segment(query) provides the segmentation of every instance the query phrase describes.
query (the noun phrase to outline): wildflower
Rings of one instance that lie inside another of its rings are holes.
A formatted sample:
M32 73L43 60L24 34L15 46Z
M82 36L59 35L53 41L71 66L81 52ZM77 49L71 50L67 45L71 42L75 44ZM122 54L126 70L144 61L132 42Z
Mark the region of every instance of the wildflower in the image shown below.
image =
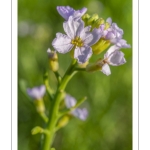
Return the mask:
M77 108L70 113L75 116L76 117L77 117L82 120L86 120L88 113L87 109L85 108L80 109L82 108ZM65 98L65 103L67 108L70 108L75 106L76 104L76 99L73 97L67 94Z
M34 103L36 107L37 112L41 114L44 114L45 110L45 106L42 98L43 98L44 95L46 91L46 89L44 85L40 85L42 86L35 87L31 89L29 87L27 90L28 95L32 98L35 99Z
M67 35L59 33L56 34L56 38L53 40L52 44L56 51L60 52L58 53L64 53L62 54L69 52L74 46L74 58L78 60L78 63L84 63L91 57L92 53L92 49L90 46L94 44L98 41L102 34L102 30L100 28L98 29L94 29L91 33L90 31L91 27L89 26L88 26L84 28L84 23L81 19L77 21L72 18L74 17L70 16L68 20L69 21L64 22L63 26L65 31Z
M27 92L30 97L37 100L43 99L42 98L44 95L46 91L46 89L44 85L40 85L42 86L35 87L30 89L29 87L27 90Z
M80 18L84 15L87 10L88 9L84 7L80 10L75 10L72 8L68 6L57 6L57 10L60 15L66 20L68 20L71 15L74 19L79 19Z
M126 63L126 61L124 57L124 53L119 50L120 48L115 45L113 46L111 46L104 56L104 59L99 61L98 64L101 68L101 71L108 76L108 75L112 74L111 73L109 65L116 66L122 65L122 64Z
M124 33L122 29L118 27L119 26L115 23L112 23L112 19L110 18L109 17L106 21L109 25L107 26L111 26L106 28L108 29L104 30L103 35L104 39L109 40L111 43L116 45L121 48L128 48L132 47L130 45L126 43L126 40L122 39Z

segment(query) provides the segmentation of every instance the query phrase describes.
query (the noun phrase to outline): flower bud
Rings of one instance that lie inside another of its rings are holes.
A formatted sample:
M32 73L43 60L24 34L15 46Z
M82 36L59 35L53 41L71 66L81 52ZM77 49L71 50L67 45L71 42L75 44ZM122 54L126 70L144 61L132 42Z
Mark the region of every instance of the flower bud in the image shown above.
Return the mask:
M97 19L94 25L94 27L99 28L101 24L104 24L105 22L103 18L98 18L100 19Z
M39 100L34 100L34 102L36 109L38 113L44 113L45 111L45 106L43 100L44 99L37 99Z
M55 51L51 51L49 48L47 51L49 59L49 66L51 70L55 72L58 71L59 67L58 58L57 53Z
M110 41L108 40L104 40L106 39L101 38L97 43L92 46L92 49L94 54L98 54L102 52L108 48L110 44Z
M105 24L105 30L107 30L110 26L110 25L107 21Z
M42 128L38 126L37 126L33 128L31 132L33 136L34 135L39 133L43 133L43 128Z
M98 14L94 14L89 18L87 23L89 24L87 25L93 25L98 18L99 18Z
M84 22L86 27L88 24L87 24L89 17L90 19L90 15L86 14L84 15L83 15L82 19Z
M58 123L58 126L56 127L61 128L67 125L69 121L70 117L67 115L65 116L63 116Z

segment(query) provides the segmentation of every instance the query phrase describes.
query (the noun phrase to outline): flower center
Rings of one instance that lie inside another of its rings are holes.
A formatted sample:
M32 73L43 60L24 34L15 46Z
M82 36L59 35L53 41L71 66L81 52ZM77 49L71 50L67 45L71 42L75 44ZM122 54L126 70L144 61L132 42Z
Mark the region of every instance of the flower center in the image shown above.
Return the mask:
M76 38L72 40L71 43L72 44L78 47L82 47L83 46L83 42L81 38L79 37L74 37Z

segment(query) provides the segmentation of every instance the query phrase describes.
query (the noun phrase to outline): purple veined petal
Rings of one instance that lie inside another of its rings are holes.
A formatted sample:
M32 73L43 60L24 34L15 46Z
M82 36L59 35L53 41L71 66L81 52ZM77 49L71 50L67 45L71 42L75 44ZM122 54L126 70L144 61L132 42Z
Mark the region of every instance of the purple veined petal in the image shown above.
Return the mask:
M83 7L81 10L77 10L81 13L81 17L82 16L86 13L87 9L88 8Z
M122 36L124 33L122 29L118 27L119 26L115 23L112 23L112 24L111 28L116 31L116 34L117 38L122 38Z
M84 45L86 46L80 47L76 47L74 53L74 58L78 60L78 64L79 62L81 64L87 62L85 61L89 61L88 60L91 56L92 55L92 51L91 47Z
M106 23L107 21L111 26L112 22L112 19L110 17L106 19Z
M71 43L71 39L66 35L59 33L57 33L56 36L57 37L53 40L52 45L55 49L57 51L60 53L64 53L62 54L69 52L73 47L73 45Z
M113 52L108 59L109 64L113 66L118 66L123 64L127 62L126 61L124 57L124 53L118 50L114 52Z
M79 25L77 29L76 34L76 35L74 36L79 37L82 32L84 29L84 23L80 18L77 22L79 23Z
M112 31L107 31L107 33L105 37L105 38L109 40L109 39L112 40L110 39L115 39L116 36L115 35Z
M65 103L67 108L70 108L76 105L76 99L68 94L67 94L65 98Z
M116 43L117 46L121 48L131 48L130 44L127 44L127 41L123 39L119 39Z
M80 38L83 39L84 39L89 35L91 28L91 26L86 26L82 31L80 34Z
M60 15L66 20L68 20L68 18L74 14L75 10L72 8L68 6L57 6L57 10Z
M84 44L90 46L94 44L99 40L103 33L104 32L100 29L102 28L97 29L95 28L91 33L90 31L87 35L87 32L84 36L82 33L82 38L84 42Z
M82 120L86 120L87 116L88 116L88 112L86 108L81 109L79 108L78 108L73 111L72 112L73 115L78 118Z
M102 66L102 70L101 70L104 74L108 76L109 75L111 74L110 68L108 64L106 63Z
M88 9L84 7L80 10L78 10L74 12L73 16L74 20L78 20L79 19L84 15L87 10Z
M118 46L114 45L110 47L106 53L105 52L104 59L106 59L107 57L107 60L110 56L112 54L116 51L120 49Z
M66 20L68 20L70 16L72 16L74 20L78 20L79 19L84 15L87 10L88 9L84 7L80 10L75 10L72 8L68 6L57 6L57 10L60 15Z
M69 21L64 22L63 25L64 30L68 36L72 39L74 39L76 35L77 31L80 32L77 30L81 30L80 27L81 29L84 25L83 21L79 21L79 22L74 20L72 16L70 16L68 20Z
M41 99L44 95L46 91L46 89L44 85L41 86L32 88L28 88L27 90L27 94L32 98L37 99Z

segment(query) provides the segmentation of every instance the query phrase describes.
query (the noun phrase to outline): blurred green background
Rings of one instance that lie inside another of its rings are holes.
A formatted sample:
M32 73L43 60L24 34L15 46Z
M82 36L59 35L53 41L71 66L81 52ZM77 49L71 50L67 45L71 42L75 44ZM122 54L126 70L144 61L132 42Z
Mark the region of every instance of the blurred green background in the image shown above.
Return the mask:
M56 10L56 6L64 6L68 5L77 10L87 6L89 14L98 13L100 17L106 19L110 16L117 25L124 30L124 39L132 46L132 0L75 0L77 1L69 0L18 0L18 150L40 150L41 145L40 141L43 137L39 135L31 136L31 129L36 126L43 126L43 123L41 119L37 114L31 99L26 95L26 87L31 87L43 84L43 74L48 68L48 60L46 51L48 47L52 48L51 43L54 38L56 33L60 32L64 33L62 25L64 19L60 16ZM89 112L89 115L86 121L82 121L76 118L72 118L68 125L59 131L55 139L54 146L57 150L132 150L132 49L123 49L127 62L125 65L116 67L111 66L112 75L107 76L100 72L90 73L83 72L76 75L68 85L66 91L78 99L84 96L88 97L87 101L81 106L87 108ZM64 55L59 53L59 62L61 67L59 71L63 75L71 60L69 54ZM56 80L52 72L49 70L50 84L56 90Z

